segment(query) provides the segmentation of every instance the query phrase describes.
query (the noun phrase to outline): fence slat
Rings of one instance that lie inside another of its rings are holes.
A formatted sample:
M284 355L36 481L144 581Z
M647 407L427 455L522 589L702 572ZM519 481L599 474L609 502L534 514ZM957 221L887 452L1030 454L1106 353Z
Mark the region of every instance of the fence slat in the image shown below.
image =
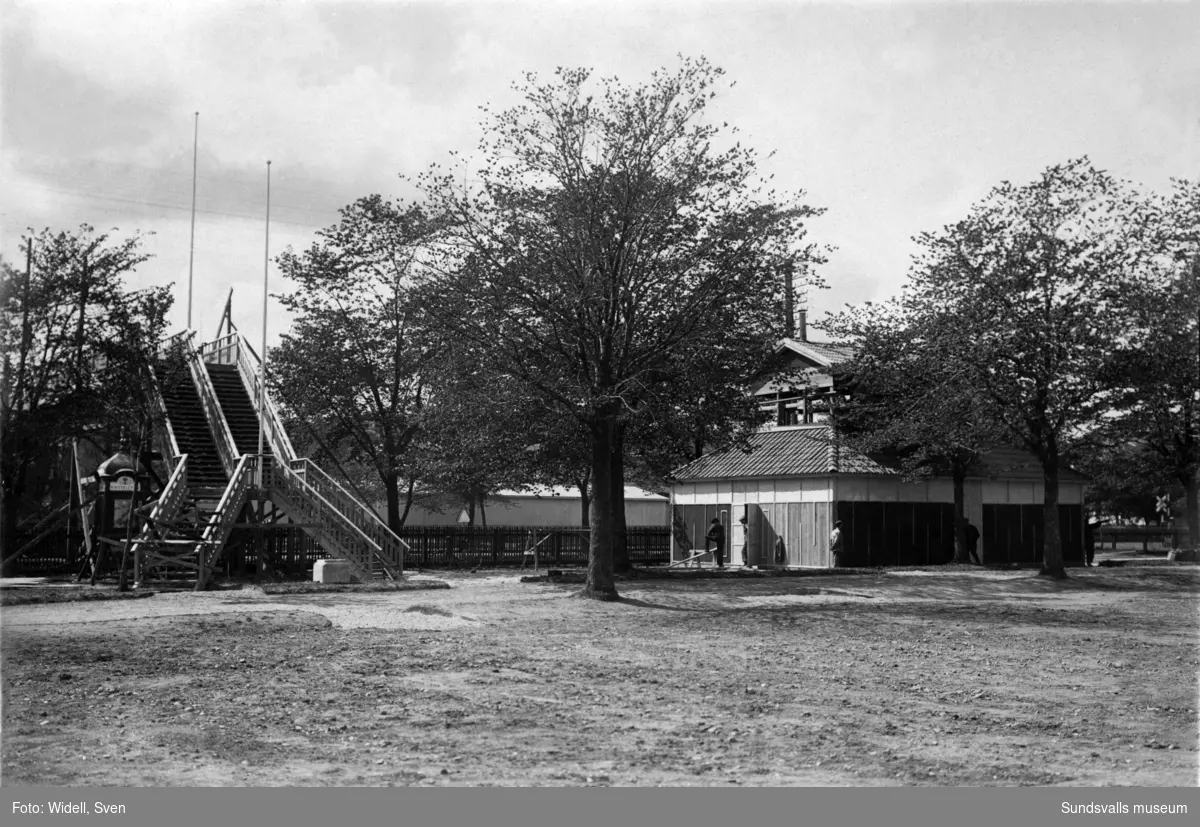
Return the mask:
M553 560L555 566L586 565L588 553L588 530L558 526L509 526L485 528L457 526L420 526L403 528L398 535L412 548L406 564L426 569L492 567L519 567L524 560L524 552L529 543L542 541L543 559ZM259 528L236 529L225 562L234 572L252 570L258 565L260 553L265 553L296 575L310 569L316 561L328 557L326 551L295 525L276 524ZM668 527L634 527L626 530L627 546L631 562L636 565L666 565L670 555L670 531ZM16 562L17 570L30 573L63 570L69 565L66 550L67 531L64 525L61 531L48 538ZM244 542L234 542L239 536Z

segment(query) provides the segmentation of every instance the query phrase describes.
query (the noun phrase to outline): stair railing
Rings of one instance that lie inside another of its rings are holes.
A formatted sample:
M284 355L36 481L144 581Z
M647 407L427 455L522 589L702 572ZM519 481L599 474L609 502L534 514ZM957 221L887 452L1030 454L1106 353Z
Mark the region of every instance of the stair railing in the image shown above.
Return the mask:
M363 579L371 579L377 562L387 577L394 578L399 575L398 566L387 558L380 546L315 489L307 483L290 467L282 463L272 463L265 476L271 491L271 499L276 499L295 512L293 518L301 518L304 523L315 522L323 536L319 538L322 543L337 546L337 552L348 560Z
M177 519L188 494L187 475L187 453L179 456L175 468L152 508L145 526L130 548L133 557L135 586L141 582L143 571L143 558L146 546L158 539L164 539L168 531L165 527Z
M405 550L411 551L411 547L394 533L378 516L373 510L352 495L325 471L307 457L291 461L291 467L301 479L315 490L380 547L381 552L393 567L403 572Z
M220 364L235 364L257 415L259 411L259 370L261 363L258 355L240 333L234 332L201 346L198 351L204 362ZM296 454L269 393L265 395L266 413L264 425L264 439L271 449L272 454L287 463L296 458Z
M81 504L80 513L80 520L84 538L84 547L87 556L90 560L93 550L92 534L93 528L93 516L95 508L95 502L83 505L87 500L79 457L78 442L77 440L72 443L72 460L74 467L76 482L76 493L78 500Z
M189 340L184 344L188 367L198 394L205 417L208 424L224 470L227 475L232 475L238 463L239 455L232 434L218 400L215 390L201 356Z
M152 430L152 438L158 451L162 455L168 474L174 473L180 454L178 442L170 419L160 385L154 370L149 370L145 388L154 421ZM164 348L163 353L170 353L170 348ZM179 340L178 335L171 340Z
M211 364L236 365L238 360L237 354L240 336L236 333L230 333L213 341L200 345L197 350L205 362Z
M226 542L249 495L257 467L258 459L256 455L247 454L242 456L230 476L230 480L215 511L210 517L202 535L203 541L196 546L199 565L196 590L201 590L205 587L210 572Z

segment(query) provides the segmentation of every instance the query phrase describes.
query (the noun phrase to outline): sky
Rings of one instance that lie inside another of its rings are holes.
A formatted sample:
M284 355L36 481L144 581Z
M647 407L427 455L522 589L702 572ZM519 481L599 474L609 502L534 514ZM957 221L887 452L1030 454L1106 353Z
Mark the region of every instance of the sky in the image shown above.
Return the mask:
M708 58L733 83L715 100L711 117L737 126L743 144L755 148L774 187L827 210L810 224L810 240L834 248L821 272L829 289L809 293L810 317L896 294L904 283L916 234L952 223L1002 181L1028 182L1052 164L1087 155L1096 166L1149 189L1166 190L1171 179L1200 177L1200 2L1135 3L671 2L323 2L0 0L0 256L19 264L26 228L64 230L86 223L121 236L140 231L153 258L128 279L131 287L175 283L174 329L187 326L194 148L197 172L191 325L205 341L214 335L231 288L235 324L256 344L262 337L264 269L272 294L292 289L271 260L286 249L309 247L317 230L337 222L339 208L368 193L402 198L414 194L405 180L457 151L471 157L482 136L479 107L503 108L516 100L511 86L528 70L548 78L558 66L587 68L634 85L685 56ZM290 321L274 299L268 301L267 339L274 344ZM271 223L266 232L267 160L271 161Z

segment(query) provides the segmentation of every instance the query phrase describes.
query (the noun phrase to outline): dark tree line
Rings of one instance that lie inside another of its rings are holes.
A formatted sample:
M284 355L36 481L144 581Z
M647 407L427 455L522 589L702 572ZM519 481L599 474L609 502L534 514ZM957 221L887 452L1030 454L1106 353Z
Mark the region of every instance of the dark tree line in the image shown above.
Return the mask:
M1198 188L1181 180L1167 197L1141 191L1102 172L1083 159L1050 168L1028 185L1000 184L960 222L917 238L919 247L903 297L889 303L848 310L833 318L827 328L858 347L842 381L855 395L839 412L837 423L843 435L869 450L887 449L909 461L911 469L932 466L950 470L958 485L985 448L1001 443L1026 448L1042 463L1044 486L1044 572L1063 576L1058 501L1059 473L1073 457L1097 477L1098 489L1137 490L1171 479L1185 490L1192 544L1200 546L1196 482L1200 467L1200 305L1196 283L1200 264ZM960 525L961 554L961 495L956 495Z

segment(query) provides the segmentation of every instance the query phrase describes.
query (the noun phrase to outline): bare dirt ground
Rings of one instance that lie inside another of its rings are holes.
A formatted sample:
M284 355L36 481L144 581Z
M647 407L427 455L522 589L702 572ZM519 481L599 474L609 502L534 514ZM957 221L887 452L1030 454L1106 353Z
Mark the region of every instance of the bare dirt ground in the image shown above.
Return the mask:
M1028 571L888 571L828 576L725 580L641 579L618 583L624 600L607 604L571 598L576 584L519 582L519 572L435 574L452 588L430 591L271 595L258 590L157 594L147 599L3 606L2 772L4 785L252 786L387 785L1196 785L1200 570L1192 565L1074 570L1070 581L1055 584Z

